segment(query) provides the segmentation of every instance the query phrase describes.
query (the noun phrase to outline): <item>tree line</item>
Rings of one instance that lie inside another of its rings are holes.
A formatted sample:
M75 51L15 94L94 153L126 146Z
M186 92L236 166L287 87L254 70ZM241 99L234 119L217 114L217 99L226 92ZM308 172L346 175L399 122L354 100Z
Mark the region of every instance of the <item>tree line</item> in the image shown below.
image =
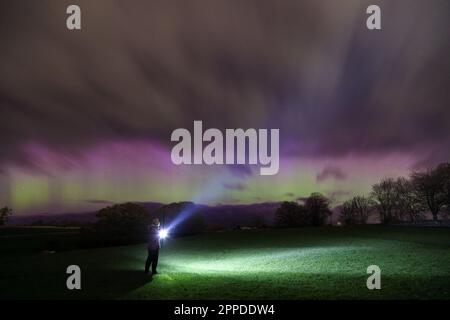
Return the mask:
M191 202L181 202L164 205L150 213L145 207L140 204L128 202L126 203L116 204L99 210L96 215L97 221L90 226L83 228L81 232L81 245L84 247L94 247L109 246L140 243L148 240L148 226L154 218L158 218L161 223L161 227L166 228L170 227L170 232L171 236L181 236L201 233L205 226L203 218L195 204Z
M419 171L412 171L408 177L385 178L372 186L372 190L368 196L358 195L344 202L340 210L340 221L345 224L365 224L372 213L378 213L382 224L387 224L402 221L414 222L424 219L429 212L435 221L450 214L450 163L442 163L431 169ZM95 233L105 235L108 239L112 234L120 243L124 240L133 242L141 238L145 231L145 227L151 217L159 217L165 221L175 220L178 214L185 211L191 212L188 219L178 226L177 233L182 234L197 233L204 228L204 222L193 203L183 202L163 206L152 215L149 215L146 209L136 204L128 203L116 205L102 209L97 213L98 222L94 225ZM332 212L330 208L331 201L320 193L314 193L299 202L283 202L275 213L275 225L280 227L317 226L325 225ZM9 207L0 208L0 225L4 225L13 212Z
M302 200L301 203L284 201L275 213L275 225L278 227L304 227L309 226L316 227L325 225L328 217L333 213L330 209L330 200L321 194L319 193L313 193L307 198Z
M12 214L12 209L6 206L2 208L0 208L0 225L5 225L9 218Z
M434 222L450 214L450 163L442 163L431 169L419 171L412 171L408 177L386 178L373 185L369 195L358 195L341 203L339 221L345 225L366 224L371 214L378 212L381 224L388 224L403 221L415 222L426 219L427 214L431 214ZM331 215L330 200L318 193L313 193L311 196L298 202L283 202L275 213L275 225L279 227L290 227L321 226L327 224L327 218Z
M447 216L450 212L450 163L442 163L431 169L420 171L414 171L410 173L409 177L387 178L382 179L379 183L373 185L369 197L358 195L344 202L341 209L341 220L346 224L362 224L366 223L369 216L372 212L378 212L381 223L386 224L402 221L408 221L413 222L425 219L427 214L431 213L433 221L438 221L440 217Z

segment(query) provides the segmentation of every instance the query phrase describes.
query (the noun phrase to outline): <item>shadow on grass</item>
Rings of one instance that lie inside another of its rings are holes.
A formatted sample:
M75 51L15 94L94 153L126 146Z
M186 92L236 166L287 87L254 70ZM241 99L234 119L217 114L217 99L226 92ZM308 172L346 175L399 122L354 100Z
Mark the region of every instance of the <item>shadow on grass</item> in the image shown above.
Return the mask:
M0 299L64 299L119 299L125 296L129 293L153 281L151 275L145 274L143 270L111 270L105 271L85 268L82 269L81 286L81 290L69 290L66 286L66 280L69 275L63 274L59 274L55 276L35 274L32 270L20 276L16 276L0 279L0 286L7 289L0 292Z

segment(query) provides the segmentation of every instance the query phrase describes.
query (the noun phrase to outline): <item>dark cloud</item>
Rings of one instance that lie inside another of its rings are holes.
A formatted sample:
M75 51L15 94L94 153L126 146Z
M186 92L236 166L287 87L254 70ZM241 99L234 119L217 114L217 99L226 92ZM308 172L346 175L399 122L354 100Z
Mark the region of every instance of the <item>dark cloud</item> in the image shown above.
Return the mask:
M247 178L253 175L253 171L252 166L248 165L226 165L227 169L231 172L237 177L242 178Z
M206 126L219 128L254 127L281 128L281 152L298 156L333 156L349 154L377 154L395 151L412 153L429 161L449 160L450 152L450 86L449 3L445 0L421 1L417 0L381 1L383 27L382 31L368 31L365 26L365 8L373 2L355 0L341 1L243 1L202 0L184 1L134 1L130 3L109 0L77 1L82 9L82 31L70 32L65 29L65 9L70 1L11 1L0 4L0 32L2 47L0 54L0 120L1 168L7 160L28 167L38 166L23 149L23 145L31 141L75 157L81 149L115 139L152 139L168 145L171 130L180 127L191 128L193 120L203 120Z
M317 174L316 178L317 182L322 182L330 178L338 180L343 180L347 178L347 176L339 167L335 166L326 166L321 172Z
M242 191L247 189L247 186L245 184L241 183L227 183L223 184L224 188L230 190L235 190Z

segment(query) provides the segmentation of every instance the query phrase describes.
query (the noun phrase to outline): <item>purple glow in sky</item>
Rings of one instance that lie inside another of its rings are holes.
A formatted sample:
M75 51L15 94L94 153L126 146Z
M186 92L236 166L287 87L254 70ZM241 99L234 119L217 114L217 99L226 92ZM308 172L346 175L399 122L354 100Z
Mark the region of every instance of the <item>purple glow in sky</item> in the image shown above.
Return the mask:
M450 159L450 47L449 2L445 0L420 1L416 0L376 1L382 9L382 31L367 31L365 10L371 1L349 0L276 1L254 0L242 2L213 0L173 1L135 1L131 4L104 0L78 1L83 13L83 30L72 33L65 28L65 9L70 1L3 1L0 5L0 145L0 206L9 205L18 213L78 211L95 209L110 203L126 201L196 201L208 203L247 203L296 199L315 191L325 193L337 203L354 194L368 192L371 184L386 176L407 175L410 169L429 166ZM250 166L174 166L170 159L170 133L177 128L191 128L194 120L202 120L207 128L280 128L280 172L275 176L261 177Z

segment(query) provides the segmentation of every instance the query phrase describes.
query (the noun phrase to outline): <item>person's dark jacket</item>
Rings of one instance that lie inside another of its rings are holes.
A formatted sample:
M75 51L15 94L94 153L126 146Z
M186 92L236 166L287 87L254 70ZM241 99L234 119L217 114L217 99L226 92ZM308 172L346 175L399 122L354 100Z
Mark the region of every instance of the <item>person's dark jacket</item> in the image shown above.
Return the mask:
M152 224L149 228L148 243L148 250L159 250L160 248L159 228L153 225Z

